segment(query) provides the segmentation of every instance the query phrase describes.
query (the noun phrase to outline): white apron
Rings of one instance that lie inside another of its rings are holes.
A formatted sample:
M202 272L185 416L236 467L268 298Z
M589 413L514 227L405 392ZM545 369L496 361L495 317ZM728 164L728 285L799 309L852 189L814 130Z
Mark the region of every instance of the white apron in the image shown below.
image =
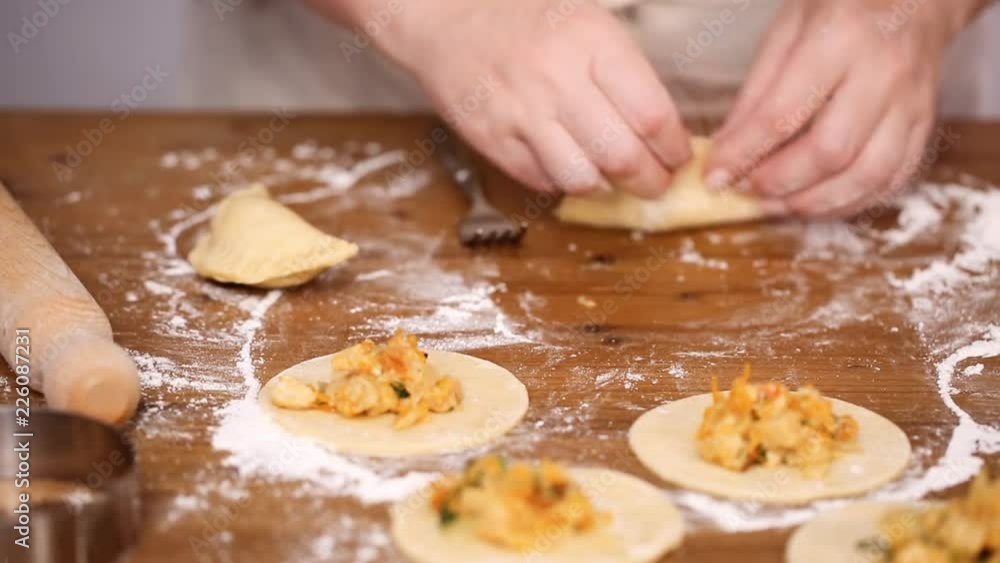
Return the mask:
M426 110L430 106L413 79L380 55L372 44L348 58L343 53L344 45L355 45L354 32L333 25L297 0L187 0L183 63L179 93L185 107L254 110L284 107L297 111ZM617 9L663 79L678 106L687 117L721 118L731 103L748 68L760 40L779 9L782 0L606 0ZM975 115L983 106L985 72L977 67L977 61L990 61L983 49L980 30L972 26L953 47L945 71L942 111L949 115Z

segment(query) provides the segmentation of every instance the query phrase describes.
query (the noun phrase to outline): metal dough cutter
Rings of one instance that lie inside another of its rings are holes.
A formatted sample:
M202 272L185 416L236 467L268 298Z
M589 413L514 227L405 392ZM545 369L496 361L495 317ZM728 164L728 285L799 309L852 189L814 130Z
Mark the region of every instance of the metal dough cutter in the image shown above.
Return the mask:
M0 561L7 563L111 563L125 561L139 534L140 512L135 452L123 433L96 420L59 412L33 409L26 418L24 410L0 406L0 505L3 509L0 527Z

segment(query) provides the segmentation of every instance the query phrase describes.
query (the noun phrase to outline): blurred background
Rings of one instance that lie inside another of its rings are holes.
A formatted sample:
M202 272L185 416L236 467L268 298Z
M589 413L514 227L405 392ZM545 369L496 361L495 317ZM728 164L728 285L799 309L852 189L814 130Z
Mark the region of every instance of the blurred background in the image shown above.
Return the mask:
M251 39L235 35L254 31L252 27L233 24L271 0L1 0L0 17L6 44L0 50L0 106L59 108L78 107L109 110L114 102L134 89L150 72L163 77L153 88L144 88L143 100L136 102L139 109L204 108L263 109L277 104L265 95L255 97L249 93L267 92L273 84L284 79L273 72L232 72L236 79L219 76L218 95L194 95L187 86L193 69L201 60L221 55L214 50L259 48L262 54L280 53L282 69L303 65L294 49L273 48L266 29L258 29ZM1000 2L994 5L954 48L975 52L976 68L971 81L958 88L962 95L944 102L947 115L983 118L1000 118L1000 63L996 58L1000 50ZM335 50L340 38L347 37L319 18L304 22L313 34L330 33L329 47ZM290 100L289 109L346 109L307 95ZM316 77L320 80L337 82L351 89L352 75ZM408 109L390 100L373 99L373 108ZM47 5L54 15L37 16ZM323 74L310 65L301 72ZM45 24L25 26L24 18ZM374 49L366 49L363 57L375 57ZM400 79L400 89L411 88ZM907 0L919 4L925 0Z

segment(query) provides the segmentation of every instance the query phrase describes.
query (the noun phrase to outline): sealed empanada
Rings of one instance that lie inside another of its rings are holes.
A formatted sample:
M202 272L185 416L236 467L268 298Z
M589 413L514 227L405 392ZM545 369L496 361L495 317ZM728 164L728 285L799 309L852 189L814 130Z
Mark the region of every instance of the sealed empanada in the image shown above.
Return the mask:
M328 267L347 260L358 253L357 245L321 232L285 206L271 198L265 186L256 184L247 189L233 193L221 201L211 223L210 232L198 240L188 259L196 271L203 276L217 281L266 288L288 287L308 282Z
M765 215L758 200L732 191L710 192L703 181L704 168L711 150L711 140L700 137L691 137L692 159L675 173L673 180L663 195L655 199L643 199L625 192L615 190L610 193L587 196L569 196L564 198L556 211L557 217L562 221L600 227L620 228L654 232L746 221L757 219Z

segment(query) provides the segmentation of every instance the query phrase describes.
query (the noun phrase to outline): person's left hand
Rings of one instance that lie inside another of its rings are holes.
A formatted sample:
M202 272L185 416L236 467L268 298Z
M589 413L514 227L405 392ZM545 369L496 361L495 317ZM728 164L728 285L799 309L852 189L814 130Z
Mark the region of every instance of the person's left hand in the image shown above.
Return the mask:
M710 189L733 184L750 186L763 197L769 213L793 213L808 216L831 215L844 216L857 213L878 199L888 199L908 185L933 127L940 69L946 45L971 17L970 0L919 3L915 11L902 22L887 0L798 0L786 3L764 41L738 99L724 126L714 136L715 148L707 169Z

